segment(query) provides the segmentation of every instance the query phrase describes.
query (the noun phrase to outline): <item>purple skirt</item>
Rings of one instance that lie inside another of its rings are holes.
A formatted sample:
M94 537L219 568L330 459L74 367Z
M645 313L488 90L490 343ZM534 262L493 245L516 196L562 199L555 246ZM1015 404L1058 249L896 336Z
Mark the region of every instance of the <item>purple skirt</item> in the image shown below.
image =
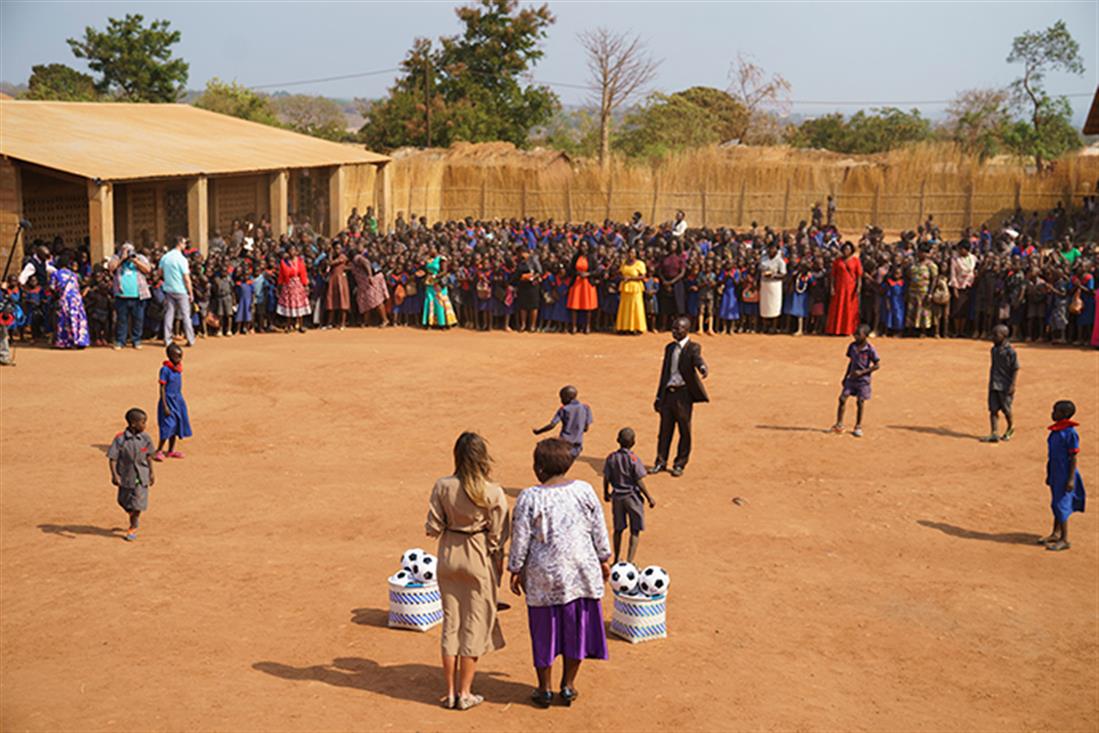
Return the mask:
M567 604L542 607L528 607L528 621L532 644L534 667L539 668L550 668L558 655L573 660L593 659L607 660L608 656L607 641L600 599L580 598Z

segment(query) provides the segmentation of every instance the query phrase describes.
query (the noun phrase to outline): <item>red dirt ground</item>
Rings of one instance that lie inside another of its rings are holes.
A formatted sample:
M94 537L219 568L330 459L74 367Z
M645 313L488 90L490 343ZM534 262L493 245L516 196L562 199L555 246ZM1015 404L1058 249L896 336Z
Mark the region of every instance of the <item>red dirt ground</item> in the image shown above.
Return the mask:
M373 331L209 340L186 353L185 390L197 435L184 446L188 458L161 466L138 544L125 544L103 453L132 404L154 412L160 350L72 353L20 349L17 368L0 370L2 407L0 728L4 730L529 730L541 724L559 729L798 730L1096 730L1099 726L1099 533L1092 511L1071 520L1073 550L1055 555L1029 543L1050 524L1043 468L1050 403L1067 396L1079 404L1085 482L1099 494L1099 354L1089 351L1022 346L1015 441L984 446L987 343L876 340L883 359L863 440L821 432L831 423L846 342L835 338L702 337L713 402L696 410L696 452L685 478L649 481L656 499L638 561L665 565L672 575L668 640L635 646L613 641L610 662L584 665L576 707L539 712L526 703L533 676L522 601L501 616L509 647L483 659L477 687L488 703L465 714L439 709L438 630L423 634L385 629L386 583L405 547L427 544L421 529L433 480L450 472L452 441L463 428L481 431L490 441L499 479L512 495L532 482L530 429L552 415L559 386L574 382L596 415L585 454L570 475L593 482L620 426L635 426L642 457L652 460L657 422L651 407L663 339Z

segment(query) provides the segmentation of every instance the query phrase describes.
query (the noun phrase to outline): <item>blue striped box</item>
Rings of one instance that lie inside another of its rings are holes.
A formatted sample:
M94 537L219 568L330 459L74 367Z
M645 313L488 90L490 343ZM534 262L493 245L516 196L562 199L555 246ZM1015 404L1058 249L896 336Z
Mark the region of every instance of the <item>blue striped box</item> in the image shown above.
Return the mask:
M666 608L666 596L651 598L642 595L632 596L614 594L614 604L610 632L631 643L639 643L667 637Z
M408 587L389 583L389 604L388 627L426 631L440 624L443 619L441 596L438 585L434 583L426 585Z

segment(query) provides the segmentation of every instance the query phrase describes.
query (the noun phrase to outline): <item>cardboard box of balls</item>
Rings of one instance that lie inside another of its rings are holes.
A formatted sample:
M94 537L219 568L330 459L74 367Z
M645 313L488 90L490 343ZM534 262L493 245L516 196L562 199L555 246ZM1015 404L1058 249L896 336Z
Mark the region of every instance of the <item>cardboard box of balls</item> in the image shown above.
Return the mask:
M667 637L666 603L670 579L666 570L659 566L649 566L640 571L632 563L617 563L612 567L609 580L613 593L613 610L610 632L631 643L639 643Z
M441 597L436 580L437 559L422 549L414 547L403 554L401 560L401 570L388 578L389 611L388 627L426 631L440 624L443 619Z

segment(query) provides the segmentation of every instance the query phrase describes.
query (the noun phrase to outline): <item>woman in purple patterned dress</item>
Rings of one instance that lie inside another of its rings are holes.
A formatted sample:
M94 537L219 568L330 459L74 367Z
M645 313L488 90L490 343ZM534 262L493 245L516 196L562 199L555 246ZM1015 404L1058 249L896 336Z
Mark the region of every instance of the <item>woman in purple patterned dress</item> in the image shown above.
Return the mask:
M539 484L521 491L514 509L509 563L511 591L517 595L525 593L538 688L531 696L535 705L545 708L552 703L551 678L552 666L556 656L565 656L560 695L561 702L567 706L578 696L574 684L582 659L607 659L608 655L601 601L609 571L610 546L600 501L589 483L564 478L573 462L572 446L557 437L539 442L534 450L534 467Z
M62 259L59 268L50 277L50 287L57 295L57 325L55 331L55 347L67 349L87 347L90 343L88 323L80 288L79 278L71 268L75 266L74 255L65 255Z

